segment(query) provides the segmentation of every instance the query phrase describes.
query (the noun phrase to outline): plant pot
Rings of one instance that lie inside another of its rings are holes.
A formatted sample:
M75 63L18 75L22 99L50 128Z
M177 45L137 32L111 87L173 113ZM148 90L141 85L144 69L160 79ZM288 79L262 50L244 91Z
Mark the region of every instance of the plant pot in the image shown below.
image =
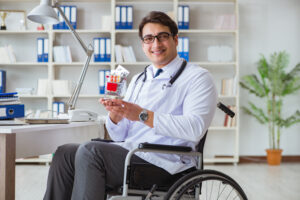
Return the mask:
M269 165L280 165L281 161L282 155L281 155L283 150L281 149L266 149L267 155L267 161Z

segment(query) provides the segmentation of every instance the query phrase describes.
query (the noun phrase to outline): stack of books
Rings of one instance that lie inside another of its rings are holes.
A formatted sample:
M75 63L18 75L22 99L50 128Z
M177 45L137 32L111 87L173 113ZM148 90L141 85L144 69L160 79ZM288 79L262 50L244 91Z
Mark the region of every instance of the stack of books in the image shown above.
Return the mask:
M18 96L17 97L17 92L12 92L14 93L0 93L0 120L7 119L21 118L24 117L25 109L24 104L22 104Z
M115 54L116 62L120 63L125 62L136 62L136 59L134 51L132 47L133 46L125 46L119 45L115 45Z
M14 51L12 47L12 45L8 45L4 46L0 46L0 63L16 63L16 57Z
M224 127L230 128L231 127L236 127L236 116L232 118L228 115L226 114L225 113L224 123ZM229 109L236 113L236 107L235 105L232 105L228 106Z

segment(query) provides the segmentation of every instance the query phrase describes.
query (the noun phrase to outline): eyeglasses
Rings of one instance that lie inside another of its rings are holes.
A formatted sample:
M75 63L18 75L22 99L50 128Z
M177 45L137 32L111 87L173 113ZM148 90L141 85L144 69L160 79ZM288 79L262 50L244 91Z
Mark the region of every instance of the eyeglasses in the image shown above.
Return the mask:
M161 32L159 33L155 36L151 35L147 35L142 38L142 41L147 44L153 43L156 37L158 41L161 42L167 41L171 35L170 33L166 32Z

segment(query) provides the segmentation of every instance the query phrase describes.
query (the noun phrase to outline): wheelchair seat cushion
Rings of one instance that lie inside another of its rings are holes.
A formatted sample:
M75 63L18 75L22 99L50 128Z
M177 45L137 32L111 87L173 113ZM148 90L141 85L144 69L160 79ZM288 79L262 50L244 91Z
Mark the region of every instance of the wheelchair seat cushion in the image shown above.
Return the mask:
M194 167L186 170L182 172L172 175L165 170L148 163L132 163L131 165L129 177L129 187L130 189L134 189L149 190L155 183L157 186L157 190L163 191L167 191L178 179L190 172L196 170Z

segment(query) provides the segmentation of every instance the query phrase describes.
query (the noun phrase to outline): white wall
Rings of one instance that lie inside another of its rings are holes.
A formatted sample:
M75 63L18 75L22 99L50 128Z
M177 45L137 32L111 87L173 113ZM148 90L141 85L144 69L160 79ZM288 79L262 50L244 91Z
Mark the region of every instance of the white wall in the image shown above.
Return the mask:
M268 57L272 52L277 51L286 50L290 55L290 68L300 62L300 0L239 0L240 14L240 76L256 72L256 62L260 59L259 54L261 53ZM268 130L266 125L261 125L253 118L241 112L240 121L240 155L265 155L265 150L268 146ZM300 123L288 129L283 129L281 144L284 155L300 155ZM288 96L284 102L283 115L287 116L292 113L297 109L300 110L300 91L294 95ZM240 105L245 106L249 100L260 103L263 108L263 101L251 95L246 91L240 88Z

